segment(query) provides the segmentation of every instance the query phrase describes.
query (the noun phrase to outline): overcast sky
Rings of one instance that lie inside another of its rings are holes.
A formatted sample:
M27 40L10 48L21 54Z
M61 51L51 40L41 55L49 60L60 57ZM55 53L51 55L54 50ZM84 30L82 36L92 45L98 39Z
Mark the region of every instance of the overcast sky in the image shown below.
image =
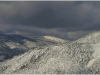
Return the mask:
M100 1L65 1L30 1L12 1L14 2L8 1L0 1L0 30L2 30L9 33L13 33L22 34L28 36L39 36L48 35L57 37L67 39L76 39L92 31L95 31L100 30Z

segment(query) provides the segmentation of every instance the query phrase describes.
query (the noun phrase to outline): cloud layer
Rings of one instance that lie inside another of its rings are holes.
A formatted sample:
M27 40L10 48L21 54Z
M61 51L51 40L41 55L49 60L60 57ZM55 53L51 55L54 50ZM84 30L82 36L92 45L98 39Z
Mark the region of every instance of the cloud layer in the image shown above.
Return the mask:
M100 2L98 1L94 2L90 1L57 1L18 1L11 1L7 2L7 1L2 2L4 1L0 2L0 24L1 28L5 28L10 27L10 29L8 30L15 28L17 27L17 31L25 31L25 26L26 27L28 27L28 29L26 29L27 33L29 31L30 33L30 29L29 28L33 28L32 31L38 33L39 35L46 34L54 35L54 34L56 30L56 34L55 35L62 33L62 36L64 36L63 33L74 32L76 32L81 31L84 35L84 32L89 31L96 30L100 30L100 11ZM6 27L2 27L2 25L8 26ZM47 33L45 33L45 31L42 30L46 30ZM16 26L21 26L19 27Z

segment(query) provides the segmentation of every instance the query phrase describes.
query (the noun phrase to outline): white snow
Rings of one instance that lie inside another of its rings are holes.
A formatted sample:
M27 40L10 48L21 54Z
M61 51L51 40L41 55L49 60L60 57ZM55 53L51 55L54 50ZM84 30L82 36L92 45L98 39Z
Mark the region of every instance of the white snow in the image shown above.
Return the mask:
M92 65L99 57L100 59L100 43L96 43L98 44L91 44L92 48L93 46L94 51L93 56L94 58L92 60L91 59L87 65L87 67L93 66Z
M100 31L96 32L93 32L77 40L76 41L76 42L81 43L91 43L91 44L95 43L99 43L100 41Z
M46 37L46 39L58 42L63 42L61 43L67 42L65 40L58 38L51 36L44 36L45 39Z
M31 48L36 47L36 43L28 40L22 40L25 42L24 45L29 48Z
M91 35L88 37L82 38L84 39L79 40L79 43L76 42L78 41L73 42L69 44L70 43L61 44L65 42L66 42L65 40L58 38L50 36L44 36L44 38L48 40L57 42L58 43L62 43L60 44L47 46L38 46L39 44L32 41L27 40L23 40L24 42L24 44L22 45L18 43L14 42L8 42L5 44L11 48L11 49L19 47L22 48L26 47L31 48L29 51L21 55L13 57L12 59L9 59L3 62L0 62L0 67L4 67L5 66L8 68L6 69L2 72L2 68L1 69L1 73L24 73L31 73L29 74L35 73L39 74L48 73L77 73L81 67L82 65L82 69L86 66L86 68L91 67L98 58L100 58L100 43L96 43L100 40L98 36L100 36L99 34L95 33L95 36ZM94 51L93 55L93 59L90 60L90 61L87 59L91 58L91 51L90 45L91 45ZM0 55L0 60L3 60L5 57L2 55ZM34 47L37 46L39 47L32 49L32 47ZM81 47L81 42L83 43ZM87 61L89 63L86 65ZM84 64L85 62L85 66ZM94 44L95 43L97 44Z

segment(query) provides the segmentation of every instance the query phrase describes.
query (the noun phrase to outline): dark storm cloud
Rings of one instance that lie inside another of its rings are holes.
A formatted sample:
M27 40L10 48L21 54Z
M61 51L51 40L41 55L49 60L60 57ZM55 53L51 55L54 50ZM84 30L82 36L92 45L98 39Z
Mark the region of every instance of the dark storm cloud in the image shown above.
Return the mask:
M64 26L66 22L63 17L63 13L61 13L67 11L65 10L66 8L71 6L72 5L70 4L74 2L66 2L67 3L61 2L9 2L7 3L5 2L0 5L2 13L1 11L0 15L1 13L1 18L2 22L12 24L28 25L34 25L40 27L46 27L48 28ZM62 11L63 10L65 11Z
M27 2L29 1L24 2L26 1L19 2L13 1L15 2L0 2L0 23L5 24L20 25L35 26L41 28L66 28L67 31L72 30L70 31L75 30L89 30L93 29L91 30L98 28L100 24L99 20L100 18L100 13L99 15L100 9L99 10L100 4L100 2L86 2L88 1L84 2L80 1L81 2L75 1L77 2L71 1L65 1L61 2L63 1L58 2L58 1L53 2L47 1L48 2L44 1L40 2L41 1L33 1Z
M20 34L32 37L33 36L42 36L46 35L53 36L65 39L70 39L72 40L77 39L90 32L94 30L100 30L100 23L99 18L100 20L100 13L99 15L100 9L100 2L87 2L79 1L81 2L75 1L77 2L71 1L72 2L67 1L61 2L63 1L58 2L58 1L49 2L42 1L44 2L37 1L39 2L33 1L29 1L31 2L25 1L19 2L13 1L15 2L2 2L4 1L0 2L0 30L2 30L9 33L13 33Z

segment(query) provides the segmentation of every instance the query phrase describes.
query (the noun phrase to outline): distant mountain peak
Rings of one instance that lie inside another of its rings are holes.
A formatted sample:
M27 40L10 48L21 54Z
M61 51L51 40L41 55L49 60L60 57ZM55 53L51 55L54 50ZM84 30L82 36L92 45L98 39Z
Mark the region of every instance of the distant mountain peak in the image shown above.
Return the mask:
M76 41L76 42L81 43L99 43L100 41L100 31L97 31L90 33L87 35L77 40Z

